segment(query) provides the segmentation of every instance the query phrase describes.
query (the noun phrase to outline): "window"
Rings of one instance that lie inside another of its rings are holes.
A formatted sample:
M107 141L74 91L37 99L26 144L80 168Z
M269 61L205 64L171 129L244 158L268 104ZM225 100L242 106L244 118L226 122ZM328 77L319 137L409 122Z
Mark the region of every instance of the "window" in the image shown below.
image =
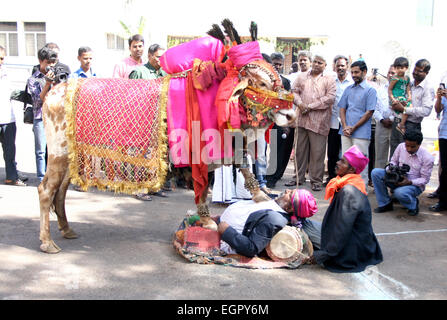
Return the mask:
M26 56L36 56L39 49L43 47L46 43L46 26L44 22L25 22L24 25L25 36L25 40Z
M125 46L125 39L119 36L112 34L109 33L105 36L107 36L107 48L110 49L120 50L124 50Z
M6 50L6 54L9 56L18 56L18 39L17 26L17 22L0 22L0 45L4 47Z

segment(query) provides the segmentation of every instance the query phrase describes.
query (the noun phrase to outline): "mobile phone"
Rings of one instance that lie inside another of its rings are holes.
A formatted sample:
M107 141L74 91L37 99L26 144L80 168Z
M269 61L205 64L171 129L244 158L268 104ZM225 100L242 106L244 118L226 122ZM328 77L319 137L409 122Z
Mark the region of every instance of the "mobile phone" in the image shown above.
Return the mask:
M445 89L445 84L444 83L440 83L439 88L441 89Z

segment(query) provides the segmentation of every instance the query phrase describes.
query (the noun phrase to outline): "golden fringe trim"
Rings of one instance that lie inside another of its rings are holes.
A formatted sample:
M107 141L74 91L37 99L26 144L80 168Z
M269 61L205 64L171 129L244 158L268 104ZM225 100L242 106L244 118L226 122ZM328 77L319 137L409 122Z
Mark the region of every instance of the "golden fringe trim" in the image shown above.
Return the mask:
M87 190L91 185L102 191L113 191L117 193L135 194L137 192L155 192L160 190L165 182L168 169L168 163L169 157L168 153L167 121L167 109L168 93L171 76L169 75L163 78L159 101L158 128L158 158L155 165L158 169L157 180L155 181L138 182L120 181L111 181L107 179L96 178L91 180L85 179L79 175L79 169L77 156L79 152L76 142L75 135L75 122L78 96L80 88L85 79L70 79L67 86L64 104L66 113L66 121L67 123L66 134L68 142L69 160L69 166L71 182L79 186L83 190Z
M76 107L74 104L74 100L75 92L77 91L79 82L83 82L82 79L69 79L66 89L64 104L66 118L66 122L67 126L65 131L68 144L69 171L70 172L71 182L80 186L84 191L89 187L84 185L84 181L80 179L78 173L77 160L76 156L77 154L75 136L75 121Z

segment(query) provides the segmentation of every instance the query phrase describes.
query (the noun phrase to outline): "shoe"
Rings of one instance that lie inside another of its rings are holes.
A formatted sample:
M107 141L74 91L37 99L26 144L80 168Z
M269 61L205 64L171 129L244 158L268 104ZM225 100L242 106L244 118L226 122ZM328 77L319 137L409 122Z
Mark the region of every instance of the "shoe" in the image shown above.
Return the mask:
M430 211L435 212L447 211L447 206L441 205L439 202L434 205L430 206L429 209Z
M144 201L152 201L152 199L150 195L146 193L138 193L140 194L136 194L135 197L136 199Z
M157 191L159 192L150 193L150 195L152 195L162 197L168 197L168 195L163 191Z
M420 200L416 199L417 201L416 208L414 209L408 209L407 214L411 216L415 216L418 215L419 211L419 201Z
M82 189L81 188L81 187L77 185L75 185L73 189L78 192L86 192Z
M296 181L292 180L288 182L283 185L288 186L290 187L291 186L296 186L297 182L296 184Z
M312 190L317 192L322 190L322 187L319 185L314 184L314 186L313 184L311 188Z
M7 185L18 186L27 186L22 180L18 179L17 180L13 181L15 180L5 180L5 184Z
M390 202L386 205L381 207L379 207L375 209L374 210L375 213L381 213L389 211L393 211L393 203L392 201Z
M26 182L28 179L28 177L24 175L19 173L18 175L18 179L24 182Z
M266 184L267 187L270 188L275 188L276 184L276 182L270 181L269 180Z
M439 198L439 194L435 191L436 192L429 193L427 196L427 198L433 199L435 198Z

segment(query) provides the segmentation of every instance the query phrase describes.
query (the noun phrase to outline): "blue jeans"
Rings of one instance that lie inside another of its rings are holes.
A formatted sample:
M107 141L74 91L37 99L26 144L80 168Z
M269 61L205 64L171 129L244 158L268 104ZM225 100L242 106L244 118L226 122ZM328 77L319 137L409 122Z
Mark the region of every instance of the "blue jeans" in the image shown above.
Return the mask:
M47 164L46 157L46 139L44 127L42 119L34 119L33 124L33 129L35 144L35 151L36 165L37 177L41 183L43 179L46 171Z
M16 137L16 122L5 124L0 124L0 141L2 145L3 152L3 156L5 163L6 179L9 180L16 181L18 178L18 174L17 172L15 159L16 151L15 141Z
M264 135L260 135L262 136L259 136L256 142L257 143L258 151L257 158L255 162L256 174L256 178L258 181L260 188L266 187L267 180L266 179L267 170L266 147L266 143Z
M371 177L374 187L376 197L379 207L382 207L390 203L392 200L388 192L387 186L386 186L384 181L385 173L385 169L379 168L374 168L371 173ZM422 192L421 188L413 185L398 187L394 189L394 196L399 202L401 204L408 209L412 210L416 209L417 205L417 198Z

